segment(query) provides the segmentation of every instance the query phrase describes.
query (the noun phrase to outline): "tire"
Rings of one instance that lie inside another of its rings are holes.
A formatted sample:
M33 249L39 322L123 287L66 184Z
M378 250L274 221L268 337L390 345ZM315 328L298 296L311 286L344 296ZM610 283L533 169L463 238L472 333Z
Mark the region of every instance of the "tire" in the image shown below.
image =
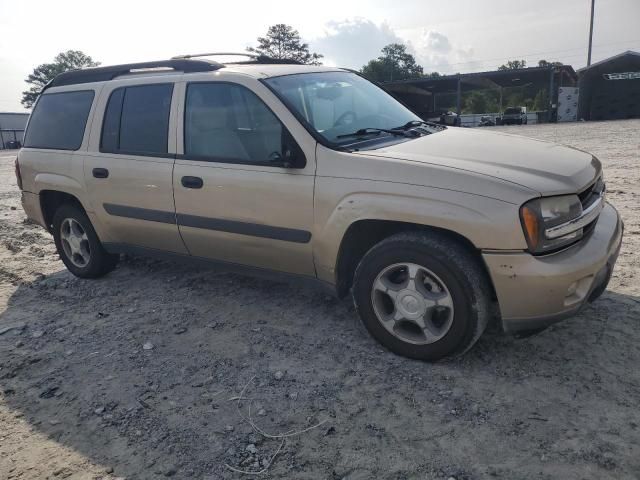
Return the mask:
M488 277L476 259L465 246L456 240L442 234L422 232L407 232L394 235L378 243L365 254L356 269L352 291L355 307L363 323L372 336L384 346L396 354L415 359L434 361L450 356L463 354L472 347L484 331L490 318L491 298L491 289ZM421 267L415 275L416 290L424 293L424 288L428 288L424 302L414 296L407 284L409 271ZM410 321L404 318L397 321L388 319L414 308L416 317ZM393 286L384 292L379 288L380 284ZM384 299L393 291L396 299ZM432 298L439 298L434 307L430 302ZM417 325L421 322L430 326L424 329ZM400 283L394 283L394 274ZM420 317L421 311L425 312L424 317Z
M64 204L55 211L52 223L54 240L59 256L69 271L74 275L80 278L98 278L108 273L114 269L118 260L118 256L110 254L103 247L86 213L80 207L70 204Z

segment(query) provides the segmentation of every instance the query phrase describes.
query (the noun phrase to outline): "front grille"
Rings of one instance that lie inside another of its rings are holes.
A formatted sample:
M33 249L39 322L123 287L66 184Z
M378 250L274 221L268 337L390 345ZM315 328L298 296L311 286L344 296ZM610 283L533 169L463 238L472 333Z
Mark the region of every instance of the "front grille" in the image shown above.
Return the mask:
M598 198L604 194L605 190L605 185L601 175L596 180L585 189L577 194L582 205L583 210L590 206Z
M585 238L590 232L594 230L596 224L599 217L593 221L585 226L583 229L583 233L582 238Z
M585 189L577 194L581 202L583 210L587 208L595 202L599 198L605 194L606 186L601 175ZM583 228L583 234L581 238L583 239L589 235L594 229L597 223L599 217L598 217Z
M584 208L585 204L585 203L591 196L593 192L593 190L595 186L595 182L578 194L578 196Z

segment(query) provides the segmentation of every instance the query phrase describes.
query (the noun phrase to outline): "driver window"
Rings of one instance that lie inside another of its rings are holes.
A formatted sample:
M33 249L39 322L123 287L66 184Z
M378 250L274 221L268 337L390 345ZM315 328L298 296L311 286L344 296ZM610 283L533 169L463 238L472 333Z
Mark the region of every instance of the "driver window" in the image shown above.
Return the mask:
M283 126L275 115L254 93L242 86L228 83L194 83L188 85L185 105L184 150L186 156L190 158L233 163L271 164L279 162L284 156L286 132Z

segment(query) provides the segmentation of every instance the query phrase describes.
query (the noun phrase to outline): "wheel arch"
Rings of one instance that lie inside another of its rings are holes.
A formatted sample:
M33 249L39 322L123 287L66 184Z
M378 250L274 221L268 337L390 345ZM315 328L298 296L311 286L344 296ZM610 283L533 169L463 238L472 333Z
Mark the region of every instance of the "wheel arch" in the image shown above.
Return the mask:
M52 231L52 224L53 218L57 209L64 204L71 204L78 207L87 213L81 201L74 195L70 193L58 190L50 189L45 189L40 191L39 195L42 214L47 230L51 233Z
M485 275L489 283L493 298L496 299L495 290L490 276L479 249L465 236L457 232L439 227L400 221L369 219L354 221L347 229L341 241L337 258L335 272L336 290L339 297L345 297L352 286L355 270L360 261L371 248L381 241L395 234L406 232L420 232L432 234L456 243L460 245L471 253Z

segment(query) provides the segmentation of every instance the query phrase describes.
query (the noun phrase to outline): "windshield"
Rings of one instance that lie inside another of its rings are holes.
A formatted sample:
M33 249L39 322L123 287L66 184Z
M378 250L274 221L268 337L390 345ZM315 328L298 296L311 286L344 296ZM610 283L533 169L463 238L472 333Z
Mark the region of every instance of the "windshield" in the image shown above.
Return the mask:
M521 112L521 108L517 107L513 107L515 108L507 108L504 113L507 114L520 114Z
M265 80L299 117L303 118L307 124L331 144L342 145L354 143L355 137L349 134L362 129L396 129L411 122L420 122L420 118L379 87L355 74L347 72L323 72L319 73L298 74L269 78ZM389 136L385 133L381 135L387 140Z

